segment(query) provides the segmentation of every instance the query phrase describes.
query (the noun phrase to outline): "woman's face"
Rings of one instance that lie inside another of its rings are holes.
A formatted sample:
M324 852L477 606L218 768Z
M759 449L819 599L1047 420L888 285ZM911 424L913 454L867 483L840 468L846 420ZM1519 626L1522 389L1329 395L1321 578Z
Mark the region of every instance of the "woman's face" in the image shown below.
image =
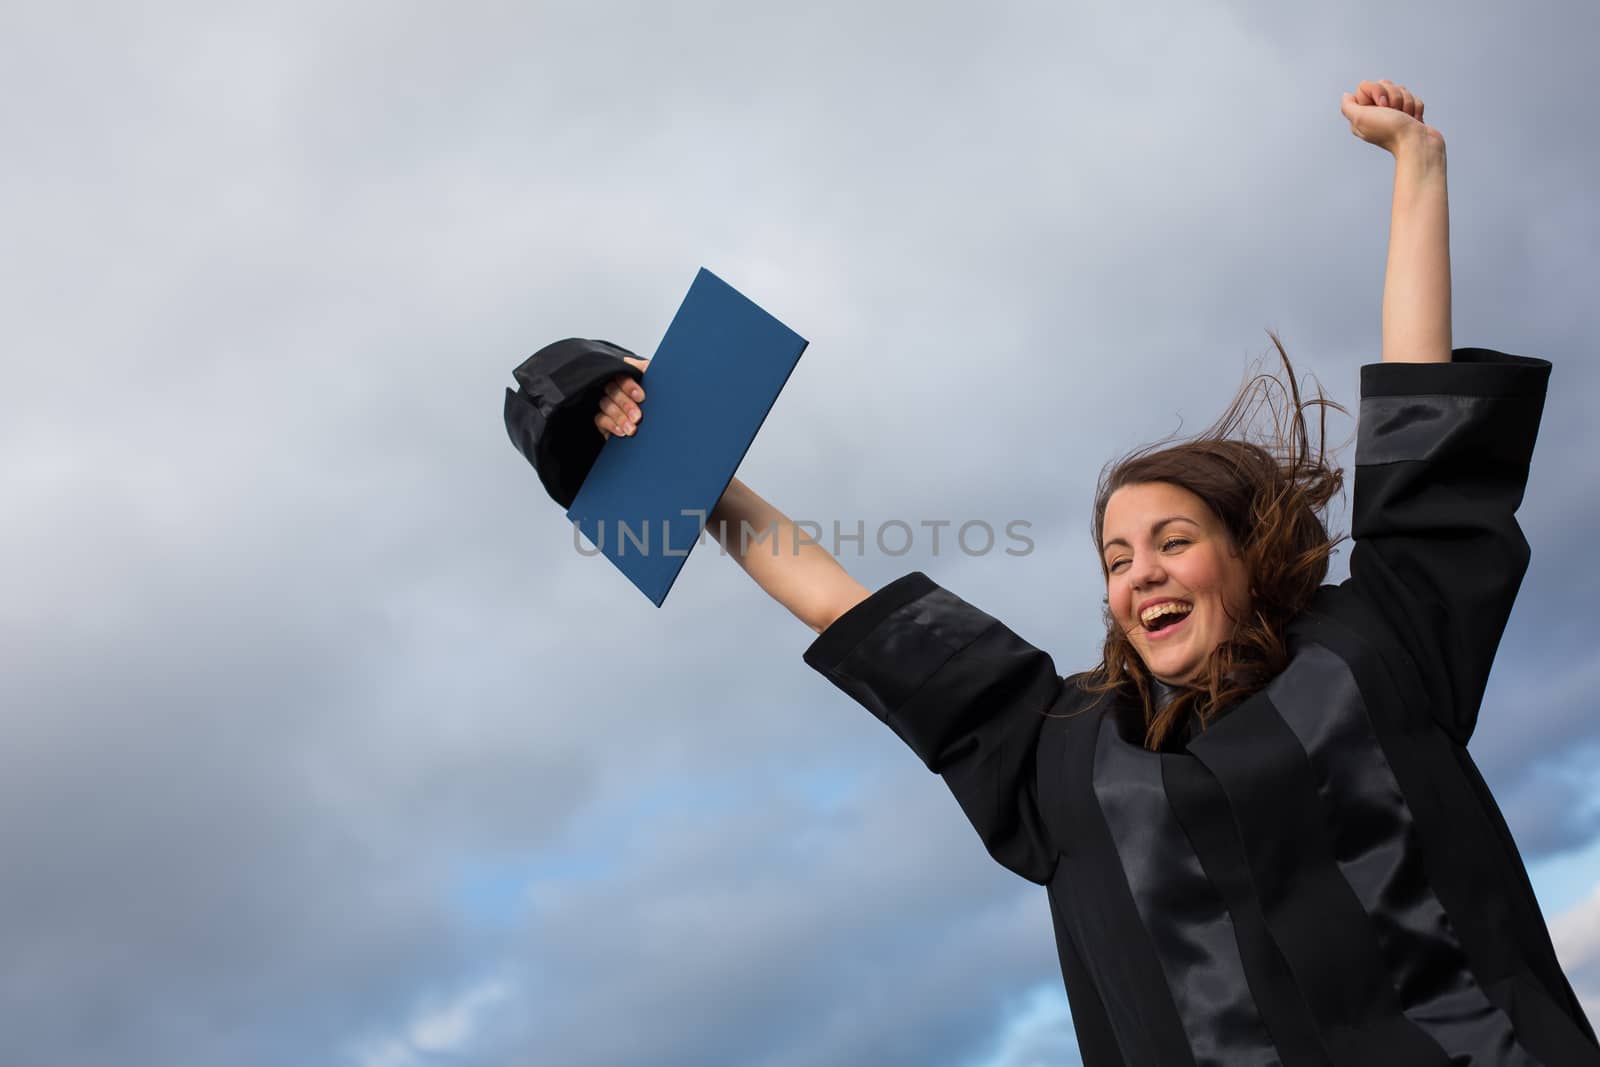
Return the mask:
M1124 486L1111 494L1104 514L1101 545L1109 608L1148 670L1164 683L1181 684L1196 680L1209 654L1233 632L1236 619L1243 618L1248 607L1249 584L1245 566L1222 522L1196 494L1171 483L1153 482ZM1153 610L1165 602L1176 602L1165 614Z

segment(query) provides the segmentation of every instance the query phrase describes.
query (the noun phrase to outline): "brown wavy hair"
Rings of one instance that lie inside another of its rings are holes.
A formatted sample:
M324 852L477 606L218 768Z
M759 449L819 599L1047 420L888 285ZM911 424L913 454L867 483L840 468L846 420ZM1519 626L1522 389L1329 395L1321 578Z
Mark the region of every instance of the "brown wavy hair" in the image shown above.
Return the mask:
M1323 519L1327 505L1343 488L1343 470L1329 465L1324 437L1328 410L1349 412L1326 397L1318 383L1315 395L1304 399L1282 341L1268 330L1282 363L1281 374L1258 369L1248 377L1223 415L1207 430L1173 444L1171 438L1137 449L1107 465L1099 478L1090 532L1105 575L1104 555L1099 550L1108 500L1122 486L1156 482L1172 483L1197 495L1224 524L1244 562L1249 580L1248 618L1237 620L1232 636L1218 644L1204 664L1203 681L1183 687L1164 707L1156 708L1151 675L1106 604L1106 635L1101 663L1078 679L1079 688L1098 693L1121 690L1144 709L1145 747L1154 751L1193 715L1202 729L1218 711L1256 692L1288 665L1286 627L1307 605L1326 576L1330 554L1343 536L1331 537ZM1317 429L1314 449L1307 414L1314 409Z

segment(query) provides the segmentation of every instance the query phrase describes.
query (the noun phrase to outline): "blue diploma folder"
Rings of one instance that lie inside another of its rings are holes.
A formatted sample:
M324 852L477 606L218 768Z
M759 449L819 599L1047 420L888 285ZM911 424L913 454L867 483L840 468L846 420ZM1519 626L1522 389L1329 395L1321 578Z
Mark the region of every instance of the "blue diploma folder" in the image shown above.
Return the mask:
M700 540L703 524L727 487L808 342L708 270L701 268L640 381L646 395L636 435L608 438L567 513L587 539L659 608L695 544Z

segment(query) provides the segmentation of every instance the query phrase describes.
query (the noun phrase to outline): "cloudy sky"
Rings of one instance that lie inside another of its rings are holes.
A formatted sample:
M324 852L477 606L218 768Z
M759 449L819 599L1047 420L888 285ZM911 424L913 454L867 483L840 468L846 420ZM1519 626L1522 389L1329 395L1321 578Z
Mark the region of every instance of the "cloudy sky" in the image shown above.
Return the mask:
M1522 518L1534 555L1472 748L1515 831L1575 985L1600 1010L1600 731L1590 617L1600 421L1594 419L1599 135L1589 104L1600 9L1566 2L1317 5L1158 2L1133 15L1081 4L589 3L73 5L20 0L0 8L0 368L0 1021L0 1063L26 1065L636 1066L1044 1067L1078 1062L1043 892L992 863L946 790L888 731L801 662L812 634L712 549L697 550L659 611L603 560L576 553L570 527L505 437L500 408L512 367L548 340L591 335L650 355L699 266L709 266L811 341L739 475L797 519L1031 522L1034 552L845 551L844 563L869 588L920 569L1052 653L1064 674L1093 662L1101 592L1086 520L1094 477L1115 452L1214 417L1276 329L1300 368L1353 407L1359 365L1377 359L1392 162L1348 132L1339 94L1385 76L1413 88L1449 144L1456 343L1552 359L1555 375Z

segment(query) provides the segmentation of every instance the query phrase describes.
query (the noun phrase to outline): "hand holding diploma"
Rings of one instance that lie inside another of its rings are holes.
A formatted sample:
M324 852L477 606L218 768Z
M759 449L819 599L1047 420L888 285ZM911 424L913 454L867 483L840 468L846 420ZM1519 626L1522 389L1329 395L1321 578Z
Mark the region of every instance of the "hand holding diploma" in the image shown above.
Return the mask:
M807 345L805 339L705 268L700 269L650 360L608 342L573 340L547 347L518 369L538 410L519 413L514 396L508 396L508 427L514 441L545 478L561 462L560 449L547 446L553 421L570 416L570 433L563 424L562 445L581 460L596 452L590 464L573 463L556 482L564 491L582 475L575 493L557 495L574 525L574 545L583 537L659 608L702 533L702 524L719 500ZM641 429L644 367L651 369L652 427ZM650 444L611 445L610 438L640 435ZM519 433L517 415L528 428Z
M640 405L644 402L645 394L641 386L626 375L618 375L607 384L593 421L604 439L613 435L630 436L635 432L642 413ZM650 361L634 357L624 357L625 361L644 373Z
M797 536L791 520L735 477L708 518L707 528L766 593L818 633L857 602L865 598L869 591L849 575L833 556L816 543ZM604 438L633 436L640 421L646 394L642 386L626 375L617 375L606 386L592 421ZM650 361L626 356L626 361L644 373ZM750 544L744 533L755 530L762 536L759 544Z

